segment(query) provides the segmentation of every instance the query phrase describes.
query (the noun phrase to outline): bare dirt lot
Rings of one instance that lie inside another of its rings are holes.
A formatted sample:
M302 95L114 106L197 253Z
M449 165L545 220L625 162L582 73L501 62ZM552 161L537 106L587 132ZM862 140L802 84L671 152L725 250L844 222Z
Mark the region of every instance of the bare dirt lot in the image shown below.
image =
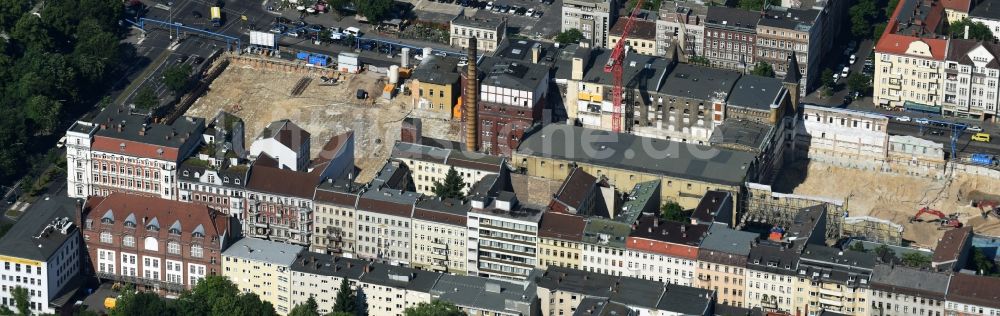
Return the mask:
M807 165L800 163L789 167L792 173L805 174L805 179L800 183L781 183L785 176L774 186L779 190L803 195L820 196L839 199L846 199L850 216L858 216L867 215L892 221L904 226L904 239L912 241L918 246L934 247L943 232L936 223L920 222L909 223L909 219L921 208L927 206L947 214L958 213L960 221L966 225L972 225L976 232L991 235L1000 235L1000 219L995 217L983 218L978 208L970 206L972 196L983 193L1000 194L1000 180L986 177L961 175L949 180L937 180L843 168L821 163L812 162ZM933 216L926 215L921 218L929 219Z
M224 110L243 118L246 124L246 147L250 145L254 139L270 122L287 118L311 133L311 154L314 158L323 144L333 136L351 130L355 132L356 166L362 170L355 181L366 182L370 180L388 157L394 142L398 140L401 122L407 115L413 114L410 96L398 95L391 101L383 100L380 95L385 82L386 75L367 72L359 74L341 74L340 83L334 86L323 86L319 77L269 69L257 69L243 63L233 63L211 85L209 91L190 108L186 115L207 118L214 117L219 111ZM458 125L444 120L424 119L424 136L453 140L458 139ZM292 97L292 90L303 77L311 77L313 81L299 94ZM366 101L356 100L356 92L359 88L367 91L372 99Z

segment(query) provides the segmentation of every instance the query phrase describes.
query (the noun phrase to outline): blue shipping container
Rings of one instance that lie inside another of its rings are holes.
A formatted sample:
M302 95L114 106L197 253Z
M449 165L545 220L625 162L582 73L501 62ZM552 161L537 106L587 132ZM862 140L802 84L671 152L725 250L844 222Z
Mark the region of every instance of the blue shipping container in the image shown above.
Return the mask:
M325 56L319 55L311 55L310 57L309 55L309 59L308 63L311 64L318 66L326 66L327 64L327 59Z
M971 157L971 161L976 164L983 165L993 165L994 160L994 156L993 155L985 154L973 154Z
M300 52L296 54L296 58L300 60L306 60L309 58L310 54L305 52Z

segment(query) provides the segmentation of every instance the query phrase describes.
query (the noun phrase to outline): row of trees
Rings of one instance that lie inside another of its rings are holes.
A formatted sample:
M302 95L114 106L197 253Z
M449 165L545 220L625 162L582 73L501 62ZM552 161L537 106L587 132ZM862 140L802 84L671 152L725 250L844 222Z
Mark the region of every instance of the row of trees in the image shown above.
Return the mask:
M112 82L110 75L121 69L122 62L134 54L125 45L119 44L125 29L118 24L124 10L121 0L73 0L51 1L9 0L0 2L0 31L7 35L0 42L0 82L5 83L0 89L0 143L4 144L0 149L0 181L8 183L29 167L29 154L41 152L52 144L39 144L38 140L60 130L64 121L89 109L104 93ZM36 5L40 8L32 12Z

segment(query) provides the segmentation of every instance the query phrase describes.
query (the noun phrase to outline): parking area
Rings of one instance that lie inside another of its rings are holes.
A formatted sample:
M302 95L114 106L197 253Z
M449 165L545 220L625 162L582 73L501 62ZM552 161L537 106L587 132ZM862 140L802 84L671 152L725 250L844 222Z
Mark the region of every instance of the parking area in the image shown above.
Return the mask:
M468 0L409 0L414 6L414 13L418 19L424 21L447 22L463 11L466 15L484 19L491 19L508 18L508 34L518 34L528 37L537 37L549 38L554 37L560 30L561 0L498 0L490 1Z

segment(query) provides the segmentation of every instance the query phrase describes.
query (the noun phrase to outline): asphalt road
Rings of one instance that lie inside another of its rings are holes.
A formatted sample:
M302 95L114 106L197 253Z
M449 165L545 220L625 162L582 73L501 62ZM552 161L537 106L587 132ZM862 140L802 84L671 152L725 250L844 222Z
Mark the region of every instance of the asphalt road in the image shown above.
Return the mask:
M929 124L921 124L914 121L907 122L903 122L892 119L888 126L888 133L891 135L908 135L922 138L945 144L945 150L950 152L952 130L948 127L940 127ZM956 150L959 157L966 157L972 154L981 153L1000 155L1000 141L995 140L991 143L972 141L971 137L974 133L965 130L958 138L956 145ZM995 129L997 126L989 126ZM994 132L993 135L999 135Z

